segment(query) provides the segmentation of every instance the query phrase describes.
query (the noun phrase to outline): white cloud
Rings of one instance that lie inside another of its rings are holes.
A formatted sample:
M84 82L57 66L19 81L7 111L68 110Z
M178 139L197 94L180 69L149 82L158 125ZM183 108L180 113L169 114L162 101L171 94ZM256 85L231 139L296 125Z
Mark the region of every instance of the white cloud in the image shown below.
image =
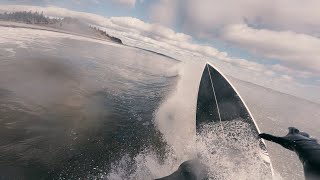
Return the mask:
M156 2L150 7L149 11L150 17L152 20L152 21L163 24L168 26L173 25L173 24L176 20L176 15L178 7L178 1L174 0L162 0Z
M257 54L262 55L268 58L273 58L279 60L288 65L318 72L320 72L320 39L315 37L303 34L298 34L293 32L287 31L283 31L279 32L275 31L260 29L254 29L243 24L237 24L228 26L223 30L221 35L223 39L224 39L243 48L245 48L252 52Z
M271 68L273 71L284 74L290 74L290 75L302 78L307 78L319 76L319 73L312 72L308 71L297 70L278 64L274 64L276 65L272 65Z
M177 33L173 31L173 30L157 24L152 24L146 23L138 19L130 17L114 17L110 18L111 22L116 25L127 29L127 31L135 32L145 36L160 40L167 39L165 40L184 41L189 41L193 38L191 36L181 33Z
M158 22L164 21L164 24L168 24L168 18L175 22L170 22L169 24L177 23L186 31L198 37L207 39L218 38L244 49L258 56L280 60L280 64L267 66L269 70L262 70L264 65L243 59L235 58L222 58L240 67L246 67L255 71L263 71L268 75L274 74L271 72L282 73L286 73L299 78L306 78L320 76L320 54L319 47L320 39L316 37L320 35L320 24L318 23L320 20L320 1L316 0L300 1L302 0L271 0L267 1L261 0L227 0L223 1L215 0L162 0L152 6L160 11L150 11L151 15ZM172 13L164 13L167 8ZM281 65L282 69L278 69Z
M320 36L319 30L320 26L319 22L320 20L320 0L309 0L305 1L299 0L239 0L226 0L222 1L218 0L161 0L161 2L154 5L155 9L160 9L160 11L151 11L151 17L157 17L158 21L170 19L179 19L180 22L186 30L200 36L207 35L211 36L212 32L226 25L233 24L244 24L246 23L265 28L279 30L291 30L299 33L303 33ZM163 12L168 8L170 13L167 14ZM166 17L170 15L172 17Z
M136 2L136 0L106 0L111 2L112 2L112 3L124 6L130 7L134 7Z

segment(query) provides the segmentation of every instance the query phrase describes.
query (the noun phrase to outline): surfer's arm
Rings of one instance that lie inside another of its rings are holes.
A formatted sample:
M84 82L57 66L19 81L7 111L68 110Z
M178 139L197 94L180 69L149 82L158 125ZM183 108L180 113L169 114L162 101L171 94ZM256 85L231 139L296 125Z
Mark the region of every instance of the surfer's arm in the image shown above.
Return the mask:
M311 138L310 138L309 134L308 134L304 132L301 132L297 129L292 127L290 128L289 129L289 134L284 137L279 137L264 133L258 135L263 139L277 143L286 148L295 151L299 157L303 165L304 169L305 179L308 180L319 180L320 178L320 145L315 139Z
M258 135L260 136L259 137L264 139L268 141L274 142L286 148L287 149L294 151L293 150L293 149L291 145L292 143L289 142L291 141L283 137L274 136L269 134L263 133Z

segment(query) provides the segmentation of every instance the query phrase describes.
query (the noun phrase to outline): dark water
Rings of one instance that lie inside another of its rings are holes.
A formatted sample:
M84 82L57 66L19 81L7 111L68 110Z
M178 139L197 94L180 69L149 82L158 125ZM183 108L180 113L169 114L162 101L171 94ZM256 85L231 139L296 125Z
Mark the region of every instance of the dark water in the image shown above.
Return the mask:
M0 154L0 179L94 179L97 175L108 173L112 163L117 161L124 156L134 156L146 148L154 149L160 155L165 149L165 145L153 124L154 114L162 101L175 86L178 77L169 70L179 62L139 50L123 47L117 47L91 42L60 38L47 42L35 41L28 43L26 47L20 47L13 43L0 44ZM4 48L10 48L16 53L11 56Z

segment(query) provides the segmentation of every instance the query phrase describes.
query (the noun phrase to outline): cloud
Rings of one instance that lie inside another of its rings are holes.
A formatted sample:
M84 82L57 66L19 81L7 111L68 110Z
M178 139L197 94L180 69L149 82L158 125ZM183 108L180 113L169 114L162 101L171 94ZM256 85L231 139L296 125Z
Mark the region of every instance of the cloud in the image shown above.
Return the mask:
M278 64L274 64L276 65L272 65L271 68L273 71L284 74L288 74L294 76L302 78L309 78L319 76L319 73L316 73L308 71L297 70Z
M162 0L156 2L150 6L149 11L150 17L153 22L159 23L163 24L167 26L170 26L174 24L176 20L176 15L178 8L178 1L174 0Z
M112 3L124 6L131 7L131 8L135 6L136 0L106 0L109 1Z
M166 40L183 41L189 41L193 38L191 36L181 33L177 33L171 29L157 24L152 24L146 23L136 18L128 17L114 17L110 18L111 22L116 25L127 29L127 31L135 32L148 37L155 39L161 40L166 39Z
M265 72L265 74L282 73L286 73L296 77L307 78L319 76L320 64L319 38L320 34L319 30L320 12L318 9L320 6L320 1L316 0L301 1L299 0L272 0L268 1L258 0L237 0L239 1L227 0L222 2L217 0L161 0L152 6L156 11L150 11L151 16L158 22L164 24L179 25L181 29L197 37L209 40L219 39L241 48L254 54L258 57L270 58L279 61L275 66L269 65L262 65L268 67L268 70L262 70L261 64L239 58L232 58L231 63L240 67L246 67L256 71L260 70ZM170 13L164 13L167 8ZM230 60L230 57L223 59ZM168 19L172 20L168 24Z
M320 45L320 39L309 35L295 33L290 31L274 31L262 29L255 29L247 26L246 24L229 25L221 31L221 36L223 39L228 41L233 44L237 45L242 48L249 50L250 52L258 54L268 58L276 59L289 66L297 67L317 72L320 72L320 53L319 49Z
M153 5L156 9L160 9L160 11L151 11L151 16L155 18L160 22L162 18L166 21L169 19L177 20L176 24L181 24L184 29L189 32L199 36L212 36L213 32L220 28L230 24L249 24L255 27L278 30L291 30L298 33L303 33L318 36L320 36L319 31L320 11L318 10L320 6L320 1L316 0L309 0L305 1L297 0L236 0L226 0L222 1L218 0L166 0L160 0L160 2ZM170 9L168 14L164 13L166 9Z

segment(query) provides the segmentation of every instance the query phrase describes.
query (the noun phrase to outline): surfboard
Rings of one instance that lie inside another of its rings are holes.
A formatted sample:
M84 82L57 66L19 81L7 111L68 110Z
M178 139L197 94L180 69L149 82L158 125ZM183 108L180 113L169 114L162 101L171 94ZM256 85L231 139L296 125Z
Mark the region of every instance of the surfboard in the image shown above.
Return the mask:
M245 174L255 174L259 176L264 176L263 180L274 176L272 166L265 143L258 136L260 131L250 111L238 92L228 79L215 67L211 63L206 63L201 77L198 94L196 117L196 123L197 141L204 143L208 150L199 150L201 154L205 154L210 157L205 159L209 162L212 155L211 161L217 160L212 164L206 164L209 166L217 166L218 168L224 166L224 163L230 164L234 163L236 165L229 170L233 171L234 167L244 167ZM228 162L218 162L219 159L223 159ZM224 175L228 176L226 171ZM220 172L222 170L215 170Z

